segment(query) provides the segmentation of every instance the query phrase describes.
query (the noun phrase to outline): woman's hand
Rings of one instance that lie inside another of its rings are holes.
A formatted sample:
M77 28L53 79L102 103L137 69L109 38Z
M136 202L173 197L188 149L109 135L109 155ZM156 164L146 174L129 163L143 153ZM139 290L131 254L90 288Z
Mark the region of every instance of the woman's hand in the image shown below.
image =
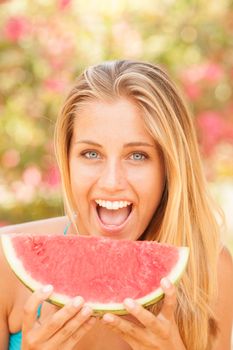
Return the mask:
M175 319L174 314L177 302L176 297L176 290L174 285L172 285L168 279L163 279L161 282L161 286L165 294L163 305L160 313L156 316L131 299L126 299L124 303L128 312L136 318L140 325L134 323L126 320L122 317L111 314L104 314L102 321L121 336L132 348L134 350L186 350L180 336L179 331Z
M74 298L73 302L66 305L53 314L40 321L37 316L37 312L39 305L51 295L52 291L52 286L46 286L43 290L39 290L32 294L28 300L24 308L24 314L22 328L22 350L45 350L64 349L69 350L73 349L83 335L92 327L95 322L95 318L91 316L93 311L87 306L85 306L84 301L81 297Z

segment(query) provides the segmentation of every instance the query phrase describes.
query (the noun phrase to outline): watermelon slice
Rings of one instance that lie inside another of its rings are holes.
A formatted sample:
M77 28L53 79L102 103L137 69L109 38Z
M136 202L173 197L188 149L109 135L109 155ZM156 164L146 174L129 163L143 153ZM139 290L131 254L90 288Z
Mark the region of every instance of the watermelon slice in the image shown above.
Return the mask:
M168 277L173 284L178 281L185 268L190 250L186 247L176 247L171 245L161 244L151 241L140 241L118 240L103 237L91 236L14 234L2 234L1 241L5 255L12 269L21 281L33 291L47 284L53 284L54 291L49 300L55 304L61 306L77 295L81 295L93 309L95 314L102 314L109 311L119 314L127 314L122 301L127 297L133 298L143 305L147 306L156 302L164 295L160 285L161 278Z

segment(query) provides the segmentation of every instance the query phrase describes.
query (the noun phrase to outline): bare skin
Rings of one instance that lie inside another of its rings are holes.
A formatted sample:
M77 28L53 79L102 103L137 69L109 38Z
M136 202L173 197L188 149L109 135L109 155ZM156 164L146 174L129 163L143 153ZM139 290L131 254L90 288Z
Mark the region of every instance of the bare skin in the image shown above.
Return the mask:
M163 286L165 293L164 303L160 314L156 317L146 310L136 304L133 308L129 302L126 306L132 316L127 318L107 314L101 321L91 317L91 310L84 309L86 304L81 300L78 305L71 304L59 309L47 302L43 303L40 320L36 319L38 305L50 295L51 291L39 291L32 293L22 285L11 271L2 254L1 249L0 263L1 275L4 282L0 289L0 303L1 307L0 324L0 341L3 350L8 349L8 339L9 333L14 333L23 329L23 350L36 349L42 348L46 350L57 348L85 350L89 349L98 350L107 350L111 346L111 350L147 350L158 349L165 350L169 349L184 350L185 348L180 338L178 329L174 320L174 312L176 304L175 288L171 285L167 288ZM216 314L219 321L219 332L212 350L230 350L230 343L233 309L232 297L233 293L233 266L231 256L227 250L223 248L219 260L219 295L216 304ZM37 233L42 232L51 232L62 233L68 219L64 217L7 227L0 230L0 233L21 232ZM72 228L70 228L70 234L72 234ZM139 321L143 326L139 326Z
M0 248L0 273L4 282L0 292L1 309L0 328L0 343L3 350L8 348L8 337L9 333L15 333L22 329L23 333L23 350L40 348L47 349L59 349L59 345L63 349L75 349L74 345L78 344L78 349L84 350L89 348L107 350L110 342L112 349L131 349L128 345L112 331L95 318L91 317L91 310L87 309L88 313L85 315L81 315L85 308L83 301L77 306L71 304L61 309L47 302L43 302L39 323L36 317L38 305L49 296L50 292L39 291L32 293L19 281L9 267ZM53 219L13 226L2 229L1 232L31 232L36 233L49 231L63 234L62 233L68 221L66 218ZM103 346L103 339L109 339L105 344ZM59 332L56 331L59 327Z

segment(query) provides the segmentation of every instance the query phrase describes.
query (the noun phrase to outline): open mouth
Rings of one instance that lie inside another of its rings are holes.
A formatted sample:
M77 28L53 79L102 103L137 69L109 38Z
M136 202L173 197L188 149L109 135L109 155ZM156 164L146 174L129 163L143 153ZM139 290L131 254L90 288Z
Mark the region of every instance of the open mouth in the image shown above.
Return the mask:
M132 203L131 203L127 201L114 201L96 200L97 205L96 208L99 220L105 226L118 227L123 225L127 220L132 210Z

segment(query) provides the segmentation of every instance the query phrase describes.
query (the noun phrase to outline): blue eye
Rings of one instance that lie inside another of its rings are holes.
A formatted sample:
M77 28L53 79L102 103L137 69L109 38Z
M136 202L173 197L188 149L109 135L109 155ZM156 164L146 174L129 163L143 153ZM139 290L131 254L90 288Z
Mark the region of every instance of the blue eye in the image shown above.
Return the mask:
M140 152L136 153L133 153L130 158L133 160L139 161L147 159L146 158L146 156L142 153L138 153Z
M88 151L83 154L86 158L91 159L98 159L99 158L99 154L97 152L93 151Z

